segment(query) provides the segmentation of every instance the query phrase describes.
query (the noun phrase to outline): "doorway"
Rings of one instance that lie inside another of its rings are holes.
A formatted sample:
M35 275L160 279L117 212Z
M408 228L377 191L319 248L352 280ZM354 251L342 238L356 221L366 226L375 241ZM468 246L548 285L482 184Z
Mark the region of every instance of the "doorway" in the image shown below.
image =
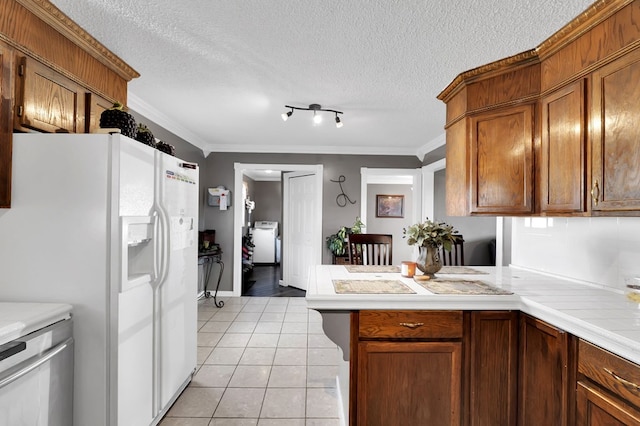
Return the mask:
M322 189L323 165L283 164L258 164L234 163L235 174L233 200L236 207L234 211L234 222L233 287L233 296L242 296L242 253L243 227L248 225L245 218L245 201L243 197L243 175L269 170L281 176L284 172L295 172L312 177L307 184L312 195L310 202L313 203L313 208L316 213L312 218L305 218L304 227L309 233L309 248L307 259L311 265L320 264L322 252L321 226L322 222ZM295 222L297 216L292 216L290 209L290 198L298 195L290 195L283 192L281 233L282 237L281 256L281 266L284 272L280 286L305 286L309 271L296 272L295 282L287 272L287 268L294 267L298 264L293 257L293 250L287 249L293 243L289 239L294 232L293 228L303 226Z
M402 229L419 221L422 214L422 178L420 169L402 169L368 168L362 167L361 172L361 219L366 226L364 232L373 233L391 234L394 240L392 256L396 263L402 260L408 260L414 257L413 248L407 244L403 237ZM402 198L402 211L400 217L377 217L376 208L377 198L381 195L394 195Z

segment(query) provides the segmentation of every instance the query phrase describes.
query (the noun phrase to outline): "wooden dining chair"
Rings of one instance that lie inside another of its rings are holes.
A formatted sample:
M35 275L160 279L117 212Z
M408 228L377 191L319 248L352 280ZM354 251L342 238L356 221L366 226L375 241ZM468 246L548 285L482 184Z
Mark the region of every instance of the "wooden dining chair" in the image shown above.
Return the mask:
M462 235L456 234L458 235L454 235L455 240L452 246L450 251L445 250L442 246L440 249L440 254L443 266L464 266L464 240Z
M349 263L353 265L392 265L392 235L384 234L350 234L348 237L348 245Z

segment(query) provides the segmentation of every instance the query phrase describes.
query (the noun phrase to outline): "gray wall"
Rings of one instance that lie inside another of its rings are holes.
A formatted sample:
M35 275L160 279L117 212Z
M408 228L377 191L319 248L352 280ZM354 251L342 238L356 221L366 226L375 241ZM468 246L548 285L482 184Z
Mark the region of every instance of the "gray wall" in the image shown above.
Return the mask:
M278 231L282 232L282 224L281 220L282 214L282 185L280 181L255 181L253 189L249 194L251 199L255 201L256 206L252 216L252 220L273 221L278 222Z
M372 156L312 154L274 154L252 153L211 153L201 165L200 183L202 192L206 187L222 185L228 188L234 188L234 163L273 164L300 164L307 165L320 164L324 165L322 224L323 263L331 263L331 255L326 247L325 238L334 233L342 226L351 226L360 214L360 167L379 168L417 168L422 164L416 156ZM220 243L224 252L223 259L226 266L219 290L232 290L232 274L235 249L233 245L233 210L235 206L226 211L205 206L203 216L205 229L216 229L216 242ZM336 198L341 192L339 185L331 180L338 180L340 175L344 175L346 180L342 184L343 191L355 204L349 202L343 207L338 206ZM253 220L258 218L254 213Z
M461 217L447 216L445 206L445 170L440 170L435 173L434 192L434 210L435 220L445 222L455 227L463 236L465 241L464 248L465 265L491 265L489 250L489 242L496 237L496 217Z
M403 228L412 225L412 211L414 202L412 185L402 184L369 184L367 187L367 224L366 232L371 233L389 234L393 235L393 263L398 265L404 260L416 260L413 251L413 247L408 245L403 237ZM376 217L376 197L378 194L389 195L404 195L404 218L380 218Z

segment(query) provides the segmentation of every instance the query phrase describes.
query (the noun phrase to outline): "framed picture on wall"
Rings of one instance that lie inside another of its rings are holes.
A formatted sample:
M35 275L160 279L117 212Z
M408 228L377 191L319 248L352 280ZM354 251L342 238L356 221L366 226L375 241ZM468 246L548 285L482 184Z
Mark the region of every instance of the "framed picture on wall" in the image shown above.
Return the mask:
M404 218L404 195L392 195L376 194L376 217L387 218Z

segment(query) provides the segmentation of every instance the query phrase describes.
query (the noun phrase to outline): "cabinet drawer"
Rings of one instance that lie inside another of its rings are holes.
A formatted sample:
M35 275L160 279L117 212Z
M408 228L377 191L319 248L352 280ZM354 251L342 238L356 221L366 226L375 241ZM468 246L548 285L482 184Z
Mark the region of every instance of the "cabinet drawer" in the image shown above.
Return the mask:
M637 407L640 407L640 367L637 365L587 342L580 340L579 345L579 352L578 371L591 380L608 390L626 400Z
M364 338L430 338L434 339L443 338L449 339L454 338L462 338L463 330L463 318L462 311L383 311L369 310L359 312L359 337Z

